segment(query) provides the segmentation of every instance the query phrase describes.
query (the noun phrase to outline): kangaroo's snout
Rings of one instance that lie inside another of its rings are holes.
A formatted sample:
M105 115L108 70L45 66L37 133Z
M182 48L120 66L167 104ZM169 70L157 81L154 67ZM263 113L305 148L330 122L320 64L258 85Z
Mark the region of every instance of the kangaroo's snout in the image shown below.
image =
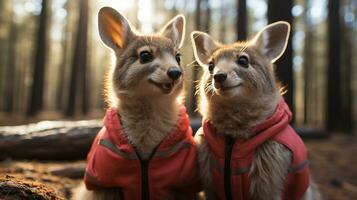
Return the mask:
M225 73L218 73L213 76L213 77L216 82L222 84L227 78L227 74Z
M181 70L177 67L170 67L167 72L167 74L172 80L176 80L179 79L182 74Z

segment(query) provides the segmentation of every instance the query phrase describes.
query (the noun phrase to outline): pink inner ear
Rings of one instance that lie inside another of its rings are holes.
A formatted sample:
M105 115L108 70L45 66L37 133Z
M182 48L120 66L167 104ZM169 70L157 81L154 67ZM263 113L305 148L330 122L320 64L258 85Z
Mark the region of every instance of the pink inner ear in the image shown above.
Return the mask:
M201 61L201 62L205 63L206 61L205 57L206 57L207 52L204 47L204 39L201 35L197 34L196 34L192 37L194 37L194 40L196 48L197 55Z
M204 64L207 64L210 56L218 47L217 47L212 39L205 35L201 34L194 34L193 37L195 43L197 55L198 56L200 61Z
M102 16L103 18L105 33L107 36L111 38L114 43L120 47L123 47L125 38L125 33L124 28L121 22L116 21L110 14L104 13Z
M181 17L177 17L172 20L173 21L168 22L160 32L160 33L174 42L176 46L180 46L182 42L183 38L184 24L184 19Z
M183 38L182 39L184 28L184 20L180 18L178 19L180 20L176 20L175 24L178 35L177 41L181 43L181 41ZM180 45L179 43L178 45Z
M261 33L257 41L258 42L257 44L262 53L269 58L273 62L280 57L280 55L284 52L287 39L286 41L289 31L289 27L285 25L280 24L276 24L270 27L269 27L262 32Z

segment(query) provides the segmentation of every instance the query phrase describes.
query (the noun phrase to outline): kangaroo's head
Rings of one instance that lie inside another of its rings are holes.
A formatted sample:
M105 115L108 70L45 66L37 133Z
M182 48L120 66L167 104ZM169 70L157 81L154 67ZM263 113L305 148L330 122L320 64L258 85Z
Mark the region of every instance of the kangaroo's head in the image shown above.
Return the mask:
M265 97L275 97L279 95L279 88L276 83L276 79L274 75L273 63L282 55L286 47L290 30L290 25L286 22L276 22L265 27L250 40L243 42L238 42L226 45L216 42L206 33L196 31L191 34L195 57L198 62L204 69L204 73L201 79L200 92L208 101L211 100L223 101L232 100L235 102L247 102Z
M112 94L117 98L124 96L138 97L147 98L145 97L153 98L166 96L170 96L174 97L179 95L182 90L183 84L183 70L180 64L180 54L179 49L183 43L185 32L185 19L183 15L178 15L170 21L157 33L150 35L144 35L140 34L131 27L129 21L122 15L110 7L105 7L99 10L98 19L98 23L100 36L105 45L112 49L116 56L116 62L109 75L107 83Z

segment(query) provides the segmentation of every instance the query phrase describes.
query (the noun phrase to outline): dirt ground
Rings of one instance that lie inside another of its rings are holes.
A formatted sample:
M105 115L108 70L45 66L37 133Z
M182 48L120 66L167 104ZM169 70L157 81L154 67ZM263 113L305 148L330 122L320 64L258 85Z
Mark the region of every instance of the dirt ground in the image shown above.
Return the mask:
M357 200L357 135L347 136L349 135L335 135L329 139L323 140L315 140L305 141L309 151L309 157L311 169L313 177L318 185L324 199L329 200Z
M314 178L319 187L324 199L329 200L357 200L357 136L335 135L329 139L317 140L309 140L305 142L309 150L309 157L311 169ZM55 190L59 196L69 200L71 193L71 189L80 183L80 175L83 171L84 161L70 162L47 162L25 161L15 161L8 160L0 162L0 177L15 177L23 180L39 182ZM71 169L67 171L62 169Z

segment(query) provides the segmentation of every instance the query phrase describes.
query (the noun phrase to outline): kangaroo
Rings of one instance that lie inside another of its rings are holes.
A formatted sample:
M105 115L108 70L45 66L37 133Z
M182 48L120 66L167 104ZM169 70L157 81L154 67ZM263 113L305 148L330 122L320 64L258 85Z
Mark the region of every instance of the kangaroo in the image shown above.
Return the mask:
M74 199L80 200L139 199L173 199L182 198L189 199L198 189L196 170L196 149L189 122L183 102L183 94L184 72L180 64L180 56L179 49L183 43L185 32L185 17L179 14L169 22L157 33L150 35L143 35L134 30L127 19L122 15L110 7L100 8L98 15L99 34L104 44L112 50L116 58L115 64L107 75L106 88L106 100L110 107L107 111L103 121L104 125L96 137L87 158L87 165L83 184L74 192Z
M208 34L197 31L192 32L191 37L195 58L204 71L199 86L199 111L203 117L203 124L194 137L197 142L200 173L207 199L252 199L256 200L299 199L319 199L319 193L310 179L306 149L301 139L290 126L291 113L281 94L281 89L274 74L273 64L283 53L287 45L290 29L290 25L286 22L280 21L267 26L254 36L251 40L226 44L222 44L212 39Z

